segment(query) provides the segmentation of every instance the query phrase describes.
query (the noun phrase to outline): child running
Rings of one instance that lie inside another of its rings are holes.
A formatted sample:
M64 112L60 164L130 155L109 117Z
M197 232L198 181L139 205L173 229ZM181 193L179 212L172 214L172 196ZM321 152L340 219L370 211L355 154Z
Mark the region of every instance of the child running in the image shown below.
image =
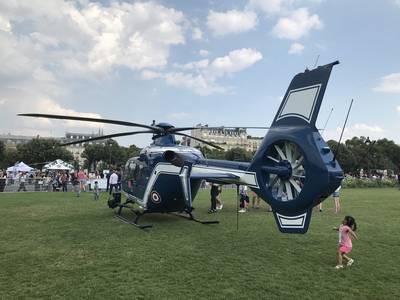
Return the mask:
M338 227L334 227L334 230L337 230L339 233L339 243L337 251L337 265L334 267L337 269L343 269L343 259L346 263L346 266L351 266L354 262L354 260L346 255L351 252L352 248L352 239L359 239L355 233L357 226L354 218L350 216L346 216L342 222L342 224Z

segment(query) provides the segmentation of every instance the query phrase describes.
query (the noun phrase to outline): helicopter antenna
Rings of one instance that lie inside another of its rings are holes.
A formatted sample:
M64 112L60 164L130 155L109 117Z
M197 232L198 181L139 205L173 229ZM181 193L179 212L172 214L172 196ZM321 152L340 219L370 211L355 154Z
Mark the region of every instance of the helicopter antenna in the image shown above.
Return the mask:
M344 125L342 129L342 130L338 144L334 154L333 160L331 161L335 161L339 151L341 140L346 126L349 115L350 112L352 107L353 101L353 99L352 99L348 110Z
M325 130L329 120L333 111L333 108L331 108L330 112L323 128L321 132L321 136Z
M314 65L313 67L314 69L317 65L319 60L320 55L318 54Z

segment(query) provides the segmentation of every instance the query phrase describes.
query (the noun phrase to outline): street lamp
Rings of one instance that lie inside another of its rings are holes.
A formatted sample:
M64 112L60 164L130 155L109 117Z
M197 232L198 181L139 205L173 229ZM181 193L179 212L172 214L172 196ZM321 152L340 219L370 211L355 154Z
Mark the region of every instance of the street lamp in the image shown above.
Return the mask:
M111 169L111 148L112 144L111 140L112 139L108 140L106 144L108 145L109 155L109 169Z
M367 176L370 177L369 160L369 155L370 151L375 143L376 143L376 140L371 141L368 136L367 138L364 142L364 143L367 147L367 150L365 158L366 158L367 162Z

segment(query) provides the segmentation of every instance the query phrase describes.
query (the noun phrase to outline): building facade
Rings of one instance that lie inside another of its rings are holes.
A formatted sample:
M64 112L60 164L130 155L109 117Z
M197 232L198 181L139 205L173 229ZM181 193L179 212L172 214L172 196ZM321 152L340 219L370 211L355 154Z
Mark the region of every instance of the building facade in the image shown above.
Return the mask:
M3 141L7 148L16 148L18 144L23 144L28 142L35 138L39 138L39 136L31 136L13 135L9 133L7 134L0 134L0 141ZM61 143L73 142L77 141L97 137L103 135L103 131L101 130L97 133L78 133L66 132L64 137L53 137ZM74 159L78 161L81 166L84 162L84 160L81 156L84 150L84 143L78 144L66 146L66 149L72 153L74 157ZM105 143L104 139L99 141L89 142L89 144L103 144ZM52 138L50 137L43 137L46 138Z
M16 148L18 144L23 144L27 143L37 137L32 136L14 135L13 135L9 133L7 134L0 134L0 141L4 142L5 146L8 148Z
M218 145L226 151L230 150L234 148L241 148L247 151L253 152L257 150L261 143L263 139L262 137L253 137L247 134L246 128L228 128L222 127L216 128L214 127L209 129L207 125L203 126L199 124L195 126L201 129L196 129L191 131L191 135L196 138L202 139L208 142ZM203 146L205 145L195 139L185 138L182 140L182 144L193 147Z

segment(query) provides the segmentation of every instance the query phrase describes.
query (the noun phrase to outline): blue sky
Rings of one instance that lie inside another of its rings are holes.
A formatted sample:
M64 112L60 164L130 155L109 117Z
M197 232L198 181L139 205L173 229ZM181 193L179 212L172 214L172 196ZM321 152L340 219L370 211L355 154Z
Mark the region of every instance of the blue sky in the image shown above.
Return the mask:
M0 133L7 133L48 136L61 136L66 131L96 132L99 125L68 122L17 118L16 113L36 112L101 117L150 124L152 120L169 122L177 126L191 126L199 123L217 126L269 126L290 81L295 74L313 66L319 54L319 65L338 60L342 63L334 68L317 124L319 128L323 128L332 107L333 112L323 136L327 139L338 139L350 100L355 100L344 138L363 135L374 139L386 137L400 143L400 0L353 1L299 0L198 1L68 1L58 0L46 1L32 0L28 1L2 1L0 7ZM117 139L122 144L146 145L150 140L150 135ZM132 129L116 126L102 126L105 134ZM263 136L263 131L250 131L254 135Z

